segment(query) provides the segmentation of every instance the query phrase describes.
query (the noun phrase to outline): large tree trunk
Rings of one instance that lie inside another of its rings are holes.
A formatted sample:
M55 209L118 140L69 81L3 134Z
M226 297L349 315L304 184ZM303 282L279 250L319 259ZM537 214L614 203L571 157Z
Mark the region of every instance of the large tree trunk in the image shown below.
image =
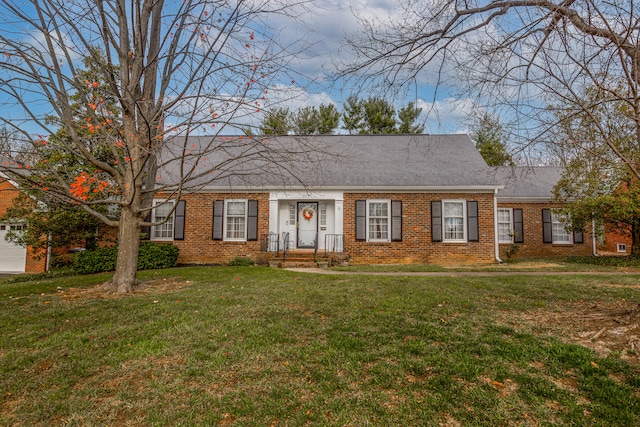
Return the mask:
M141 229L137 218L131 208L123 207L121 213L118 237L118 248L116 268L114 275L110 282L110 291L118 293L131 293L138 282L136 277Z

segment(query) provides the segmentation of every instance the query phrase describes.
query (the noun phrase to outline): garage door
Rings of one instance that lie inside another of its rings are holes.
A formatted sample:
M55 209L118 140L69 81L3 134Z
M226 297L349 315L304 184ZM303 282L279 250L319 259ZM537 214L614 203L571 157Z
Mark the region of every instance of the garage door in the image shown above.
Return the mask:
M10 228L10 226L6 224L0 224L0 272L5 273L9 272L16 273L21 273L25 272L26 254L26 248L18 246L6 241L5 237Z

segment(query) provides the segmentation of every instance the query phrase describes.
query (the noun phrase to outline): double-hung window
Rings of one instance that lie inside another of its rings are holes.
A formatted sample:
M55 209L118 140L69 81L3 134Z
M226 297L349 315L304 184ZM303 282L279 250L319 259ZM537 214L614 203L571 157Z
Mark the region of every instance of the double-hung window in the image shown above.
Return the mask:
M390 239L389 235L390 213L390 200L367 200L367 227L368 231L367 238L368 241L389 241Z
M356 221L355 228L357 241L380 242L402 242L402 200L370 199L372 200L356 200Z
M466 242L466 237L465 219L466 217L466 204L464 200L443 200L442 204L443 214L444 242Z
M501 208L497 210L498 220L498 239L500 243L510 244L514 242L513 212L511 208Z
M584 243L584 237L582 231L578 230L571 231L568 227L570 219L565 215L553 209L542 209L543 243L564 244L568 245L576 243L579 244Z
M174 205L174 200L155 200L154 202L153 215L153 222L159 224L152 227L152 240L172 240L174 236L174 217L170 214Z
M225 240L234 241L232 240L241 241L246 240L247 208L247 200L225 200Z
M573 234L571 231L567 231L566 226L567 224L564 217L552 211L551 213L552 241L553 244L569 244L573 243Z

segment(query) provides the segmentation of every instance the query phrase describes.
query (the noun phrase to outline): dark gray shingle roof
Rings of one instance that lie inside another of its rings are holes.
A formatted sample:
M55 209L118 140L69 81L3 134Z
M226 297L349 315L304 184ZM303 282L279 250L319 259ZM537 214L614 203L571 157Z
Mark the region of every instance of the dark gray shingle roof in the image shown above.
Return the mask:
M219 150L198 160L198 170L215 171L209 175L219 176L218 180L204 186L209 188L230 187L259 188L264 189L307 186L314 188L348 189L359 188L373 190L377 188L414 189L423 188L455 189L472 188L490 190L499 184L467 135L335 135L300 137L243 138L243 142L230 138L226 142L220 138ZM219 166L252 144L256 147L249 149L251 156L242 161L231 162L225 167ZM210 143L213 139L205 137L190 137L186 146L196 150L204 144ZM289 156L288 161L277 164L268 159ZM176 175L175 169L164 167L164 177ZM200 182L204 184L205 175Z
M505 188L499 191L498 196L499 202L507 199L512 200L549 201L553 199L553 188L560 178L563 170L561 167L531 166L519 166L515 167L504 167L496 168L493 173L496 180L504 184Z

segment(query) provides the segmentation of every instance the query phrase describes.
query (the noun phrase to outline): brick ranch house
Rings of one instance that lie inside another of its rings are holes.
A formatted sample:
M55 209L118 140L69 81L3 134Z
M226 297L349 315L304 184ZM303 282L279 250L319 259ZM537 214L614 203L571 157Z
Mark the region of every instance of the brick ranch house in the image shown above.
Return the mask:
M329 135L306 137L307 145L315 150L311 157L286 167L248 162L239 166L245 172L225 175L214 184L201 186L197 191L182 194L173 213L164 224L143 231L150 240L179 246L181 264L224 264L239 256L262 261L281 256L285 247L290 254L317 254L353 264L392 263L489 263L501 261L507 248L514 243L521 245L519 256L553 256L586 255L594 253L595 244L589 229L582 233L568 233L554 215L551 190L561 174L558 168L489 168L467 135ZM45 257L35 258L31 252L3 240L9 224L0 224L0 272L36 272L45 270ZM164 220L176 201L158 194L151 214L154 221ZM19 190L6 179L0 181L0 216ZM224 162L219 156L211 166L205 158L198 158L197 169L210 170ZM160 169L159 178L175 176L178 172L171 163ZM189 144L209 143L212 138L190 137ZM271 140L291 144L295 137L278 137Z
M174 243L180 250L179 262L186 264L223 264L238 256L262 260L279 254L286 247L290 253L314 252L348 261L351 265L378 263L498 263L509 244L522 244L521 256L556 255L588 255L593 253L591 232L566 234L564 226L553 213L550 191L558 176L537 167L526 173L524 168L495 169L489 168L467 135L333 135L307 137L333 155L318 154L314 163L297 167L304 171L302 183L291 176L278 175L272 179L268 173L253 176L229 177L223 184L205 185L199 191L182 195L172 218L164 224L148 230L150 240ZM163 220L175 201L158 197L152 215L155 221ZM172 175L172 170L164 170L164 175ZM278 137L285 141L294 137ZM196 144L199 137L191 137Z

